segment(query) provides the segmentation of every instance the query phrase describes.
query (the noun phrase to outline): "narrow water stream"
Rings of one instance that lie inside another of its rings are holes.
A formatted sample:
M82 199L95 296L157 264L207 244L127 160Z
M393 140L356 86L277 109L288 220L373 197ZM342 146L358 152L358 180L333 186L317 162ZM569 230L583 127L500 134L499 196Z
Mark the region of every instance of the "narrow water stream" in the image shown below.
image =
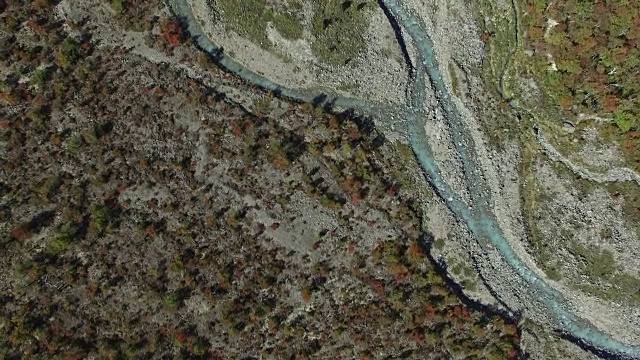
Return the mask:
M503 235L489 207L489 191L476 161L475 146L467 130L461 114L454 103L441 74L433 49L433 44L424 25L419 19L408 12L398 0L380 0L397 23L403 27L417 51L419 57L415 76L410 89L411 98L410 105L404 108L394 109L393 113L402 114L409 125L409 137L412 149L426 177L456 217L463 220L476 238L480 241L488 242L498 249L503 258L530 287L526 292L536 297L546 308L546 315L554 322L557 329L576 341L609 353L624 357L640 358L640 346L626 344L595 328L569 311L564 297L549 285L520 259ZM208 53L222 66L250 83L270 90L283 96L320 105L331 104L340 108L351 108L373 116L387 115L390 110L378 105L329 93L320 94L315 92L285 87L251 71L229 57L206 36L185 0L167 0L175 15L181 19L190 34L202 49ZM427 87L426 81L427 77L437 98L451 132L451 136L463 168L464 180L470 196L470 205L460 198L442 178L424 132L424 109Z

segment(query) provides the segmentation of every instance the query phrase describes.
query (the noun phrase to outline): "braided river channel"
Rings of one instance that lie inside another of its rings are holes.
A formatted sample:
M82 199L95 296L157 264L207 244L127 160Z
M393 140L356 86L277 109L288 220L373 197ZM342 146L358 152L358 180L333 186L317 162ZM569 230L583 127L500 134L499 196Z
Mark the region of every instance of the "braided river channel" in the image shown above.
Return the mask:
M206 35L193 14L187 0L168 0L169 6L202 50L208 53L221 67L237 75L249 83L272 91L285 97L321 105L330 104L338 108L349 108L373 117L383 117L391 113L402 116L408 125L408 135L413 152L428 181L456 217L464 222L478 241L488 242L499 251L503 259L528 286L527 293L535 297L543 306L545 314L557 331L563 333L566 337L603 355L621 358L640 358L640 346L625 343L598 329L570 311L567 302L561 293L553 288L524 262L510 246L489 208L487 185L476 162L475 145L444 81L434 51L434 46L423 22L397 0L380 0L379 3L391 21L403 28L417 52L417 60L413 67L408 91L410 98L409 106L399 106L393 109L364 101L325 92L321 93L285 87L251 71L227 55ZM459 159L462 164L465 185L469 192L469 204L454 192L451 187L442 177L424 130L426 92L429 87L435 94L448 126Z

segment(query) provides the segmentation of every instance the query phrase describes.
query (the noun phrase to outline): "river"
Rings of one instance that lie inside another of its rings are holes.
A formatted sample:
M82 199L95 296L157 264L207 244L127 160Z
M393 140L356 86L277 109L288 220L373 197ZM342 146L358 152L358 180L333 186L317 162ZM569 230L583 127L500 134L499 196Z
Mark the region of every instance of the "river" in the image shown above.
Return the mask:
M285 97L321 105L331 104L339 108L351 108L374 117L391 113L402 114L407 121L411 147L427 179L455 216L465 222L472 233L478 240L488 242L498 250L505 261L530 287L527 292L534 295L545 306L548 317L553 320L556 329L564 333L577 342L581 342L600 351L626 358L640 358L640 346L623 343L610 335L594 327L571 312L563 295L553 288L521 259L510 246L488 206L488 187L476 162L475 145L444 81L435 55L433 43L422 21L410 13L398 0L380 0L381 5L386 7L388 15L405 30L416 49L419 59L415 65L416 73L410 85L411 100L408 106L395 109L388 109L379 105L330 93L320 93L297 89L287 88L249 70L228 56L206 36L185 0L168 0L174 14L182 20L187 30L201 48L212 56L219 65L236 74L250 83L270 90ZM424 133L424 103L426 99L427 79L437 98L451 132L452 140L462 165L464 180L470 196L469 205L456 194L442 177Z

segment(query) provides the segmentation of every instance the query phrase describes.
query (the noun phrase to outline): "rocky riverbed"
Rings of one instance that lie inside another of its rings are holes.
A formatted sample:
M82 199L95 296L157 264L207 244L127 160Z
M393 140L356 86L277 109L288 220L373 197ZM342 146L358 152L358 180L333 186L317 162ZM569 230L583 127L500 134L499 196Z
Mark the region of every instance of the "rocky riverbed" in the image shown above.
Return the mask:
M408 13L416 14L433 41L433 51L440 67L436 71L440 73L450 93L454 93L454 78L464 73L464 80L455 79L456 83L462 82L471 96L454 96L443 112L441 107L442 93L425 92L424 107L417 111L426 120L424 132L439 168L439 174L467 208L475 207L497 221L508 245L532 273L533 277L545 282L569 300L570 311L589 320L595 326L630 344L638 343L638 335L632 330L640 328L631 307L614 314L593 309L606 309L607 303L591 295L576 291L550 279L531 254L522 212L526 210L517 199L522 198L521 187L527 185L517 168L521 159L517 143L507 144L506 149L498 150L491 147L480 122L473 119L484 115L489 105L482 107L478 102L495 103L487 89L483 88L479 68L485 56L478 36L480 32L474 21L473 10L460 3L443 3L427 4L409 2L401 5ZM478 272L475 279L480 284L467 292L485 300L494 297L494 302L514 311L521 312L546 327L566 330L555 314L550 314L547 301L536 297L536 292L527 281L521 281L510 264L503 262L504 253L462 230L440 231L445 241L441 249L435 250L436 254L451 263L471 260ZM379 84L389 83L384 76L370 78L369 88L377 90L376 100L395 99L400 92L400 85L380 88ZM404 30L400 30L396 35L405 40L409 63L419 65L421 53L417 51ZM376 74L376 67L385 62L388 58L379 59L369 56L367 64L359 64L358 71ZM269 69L268 61L255 70L269 78L278 79L283 75L276 65ZM443 218L450 215L440 211L430 211L430 205L425 203L426 212L434 217L427 223L452 223ZM384 119L377 119L380 127L402 141L403 134ZM284 83L290 86L331 87L317 79L308 83ZM446 109L450 104L460 113L459 122L451 122ZM486 181L487 187L472 199L467 189L478 186ZM473 156L459 154L462 148L472 151ZM379 38L370 33L366 37L370 43ZM196 9L199 5L194 5L194 13L207 13ZM518 122L515 112L511 114L514 123ZM239 55L240 62L251 54L247 55ZM251 63L244 60L244 65L251 68ZM508 8L507 4L497 4L498 7ZM215 36L212 27L207 35ZM411 66L407 69L410 76L413 70ZM293 56L306 61L310 58ZM450 64L454 64L454 71L450 71ZM379 13L373 19L381 19ZM444 203L452 200L444 197ZM224 44L230 40L220 39ZM590 306L576 305L586 303Z

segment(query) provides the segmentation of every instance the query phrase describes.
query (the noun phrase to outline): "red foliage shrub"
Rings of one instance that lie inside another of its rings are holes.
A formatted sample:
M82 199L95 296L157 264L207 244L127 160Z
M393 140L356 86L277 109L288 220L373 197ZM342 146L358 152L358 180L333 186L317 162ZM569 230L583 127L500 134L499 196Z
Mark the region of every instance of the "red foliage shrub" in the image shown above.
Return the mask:
M162 24L161 29L161 34L164 40L174 46L178 45L185 41L185 35L180 26L176 21L172 20L167 20Z

